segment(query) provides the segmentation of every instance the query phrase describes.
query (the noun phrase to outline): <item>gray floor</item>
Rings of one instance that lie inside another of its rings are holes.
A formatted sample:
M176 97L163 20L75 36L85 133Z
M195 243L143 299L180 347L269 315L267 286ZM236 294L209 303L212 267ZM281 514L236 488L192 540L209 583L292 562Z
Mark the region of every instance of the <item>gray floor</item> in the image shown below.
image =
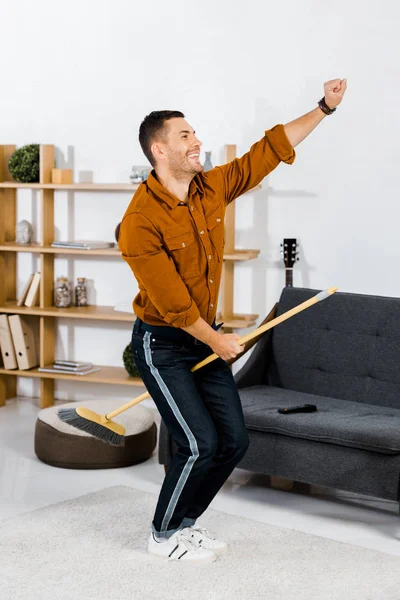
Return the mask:
M267 523L394 554L400 556L400 520L397 503L374 499L314 486L309 489L299 486L287 489L291 483L284 480L271 482L267 476L236 469L212 503L213 509ZM130 468L89 471L59 469L45 465L36 458L33 448L33 433L38 409L37 401L28 398L8 400L6 406L0 408L0 520L28 511L114 485L125 485L157 494L163 481L164 473L163 467L158 464L156 451L150 460ZM155 419L159 421L158 413L154 411Z

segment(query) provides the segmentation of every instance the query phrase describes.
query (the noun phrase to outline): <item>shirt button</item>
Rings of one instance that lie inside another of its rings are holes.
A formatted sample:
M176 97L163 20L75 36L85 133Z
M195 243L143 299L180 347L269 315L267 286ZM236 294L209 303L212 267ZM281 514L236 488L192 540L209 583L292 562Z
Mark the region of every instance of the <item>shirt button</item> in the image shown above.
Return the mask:
M185 243L183 241L182 243L182 247L185 247Z
M210 308L213 308L215 306L212 304L210 304Z
M221 222L221 219L219 218L215 219L218 221L216 222Z
M201 230L200 233L202 236L204 234L204 230Z
M212 259L212 255L208 255L208 259L211 260Z
M194 209L193 205L190 206L191 211L195 210Z
M213 279L210 279L210 283L212 284L213 283Z

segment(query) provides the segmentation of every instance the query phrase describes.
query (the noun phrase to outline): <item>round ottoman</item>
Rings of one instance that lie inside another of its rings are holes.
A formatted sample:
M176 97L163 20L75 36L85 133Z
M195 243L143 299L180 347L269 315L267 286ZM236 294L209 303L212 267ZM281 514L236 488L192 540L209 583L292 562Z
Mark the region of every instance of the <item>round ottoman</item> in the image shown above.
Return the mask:
M80 469L100 469L124 467L142 462L150 458L156 446L157 436L157 427L152 415L152 411L138 404L117 417L116 421L126 428L125 445L120 447L108 445L100 440L61 421L57 414L60 408L75 408L79 406L83 406L101 415L107 414L122 404L113 400L91 400L83 402L71 402L50 407L40 411L37 418L35 430L35 453L40 460L50 465L63 468Z

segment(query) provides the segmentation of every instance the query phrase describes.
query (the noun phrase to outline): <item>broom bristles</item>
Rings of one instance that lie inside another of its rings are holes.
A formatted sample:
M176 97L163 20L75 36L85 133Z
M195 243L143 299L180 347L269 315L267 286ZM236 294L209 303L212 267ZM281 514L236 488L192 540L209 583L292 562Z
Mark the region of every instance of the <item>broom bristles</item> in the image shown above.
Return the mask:
M88 433L100 441L113 446L125 446L125 439L123 435L120 435L112 431L105 426L99 424L84 418L78 415L75 409L60 409L58 412L59 419L75 428Z

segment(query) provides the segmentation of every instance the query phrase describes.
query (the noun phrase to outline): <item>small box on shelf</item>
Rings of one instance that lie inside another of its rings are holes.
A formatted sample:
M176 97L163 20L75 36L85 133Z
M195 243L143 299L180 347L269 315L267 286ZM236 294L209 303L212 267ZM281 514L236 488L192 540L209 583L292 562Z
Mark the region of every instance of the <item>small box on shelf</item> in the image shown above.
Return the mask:
M72 169L61 169L53 168L51 174L51 182L55 184L72 184L73 182Z

